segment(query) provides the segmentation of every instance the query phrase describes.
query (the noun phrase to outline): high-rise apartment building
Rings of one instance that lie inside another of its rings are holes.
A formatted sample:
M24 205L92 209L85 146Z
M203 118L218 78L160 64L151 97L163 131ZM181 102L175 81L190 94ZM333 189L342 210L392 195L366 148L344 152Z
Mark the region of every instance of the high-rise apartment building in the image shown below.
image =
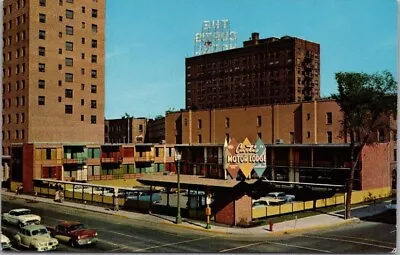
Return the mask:
M224 51L186 58L186 109L206 109L271 104L276 103L309 101L320 97L320 44L289 36L259 39L259 33L253 33L251 38L243 43L243 47Z
M33 142L82 143L102 143L104 139L104 78L105 66L104 62L105 52L104 46L105 38L105 0L4 0L3 11L3 56L4 60L3 67L3 155L10 155L10 144L15 143Z

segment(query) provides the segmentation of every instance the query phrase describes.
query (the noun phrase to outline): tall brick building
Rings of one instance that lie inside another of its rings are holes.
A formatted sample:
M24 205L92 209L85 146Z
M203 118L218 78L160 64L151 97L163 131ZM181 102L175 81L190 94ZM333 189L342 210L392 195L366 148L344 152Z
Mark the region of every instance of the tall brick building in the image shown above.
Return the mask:
M186 58L186 109L193 110L270 104L275 103L308 101L320 98L320 44L289 36L278 38L273 37L259 40L259 33L253 33L251 38L243 43L243 47L194 57Z
M10 144L15 143L49 142L70 143L78 142L91 143L102 143L104 138L104 62L105 52L104 48L105 34L105 0L38 0L34 1L22 0L5 0L3 11L3 44L3 120L2 147L3 155L10 155Z

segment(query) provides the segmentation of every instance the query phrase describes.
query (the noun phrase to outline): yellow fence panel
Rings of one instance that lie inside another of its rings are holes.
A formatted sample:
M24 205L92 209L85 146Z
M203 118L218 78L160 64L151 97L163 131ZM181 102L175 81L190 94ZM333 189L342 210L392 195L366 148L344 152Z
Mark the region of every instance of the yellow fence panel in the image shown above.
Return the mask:
M123 206L125 203L125 199L123 198L118 198L118 204L119 206Z
M252 218L255 219L264 217L268 216L266 214L266 207L264 206L262 207L256 207L252 208Z
M278 215L279 215L279 206L266 206L267 208L267 216Z
M313 209L313 201L306 201L304 204L305 208L306 209L304 210Z
M113 198L109 196L104 196L104 198L103 203L108 204L113 204Z
M281 214L290 213L294 210L292 210L292 205L290 202L289 204L285 204L281 205L280 211L281 209Z
M326 207L325 206L325 199L320 199L316 201L316 208Z
M304 209L304 203L302 202L294 202L293 205L293 211L303 211Z
M64 193L64 198L72 198L72 191L65 190Z
M96 202L101 203L102 201L102 196L97 194L94 194L93 197L93 201Z

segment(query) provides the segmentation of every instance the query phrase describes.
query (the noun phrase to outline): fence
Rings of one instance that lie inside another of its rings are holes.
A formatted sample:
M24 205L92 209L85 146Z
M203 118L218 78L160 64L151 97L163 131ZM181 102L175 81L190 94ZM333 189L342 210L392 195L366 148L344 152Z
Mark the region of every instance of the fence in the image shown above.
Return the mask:
M320 199L311 201L300 201L273 206L261 206L253 207L252 210L253 219L257 219L267 217L280 215L293 213L297 212L304 211L316 208L321 208L338 205L344 205L345 201L346 193L334 195L333 197ZM381 188L377 189L358 191L352 191L352 204L355 204L363 202L372 201L381 198L387 197L391 195L391 188Z

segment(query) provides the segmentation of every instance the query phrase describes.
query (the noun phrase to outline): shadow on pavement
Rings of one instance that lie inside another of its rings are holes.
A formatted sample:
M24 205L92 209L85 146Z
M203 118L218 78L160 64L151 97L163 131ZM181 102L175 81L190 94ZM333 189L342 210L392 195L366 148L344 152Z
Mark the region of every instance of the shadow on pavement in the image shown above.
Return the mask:
M359 218L363 221L378 222L383 223L396 225L396 210L387 210L383 212L372 216L369 216L361 218Z

